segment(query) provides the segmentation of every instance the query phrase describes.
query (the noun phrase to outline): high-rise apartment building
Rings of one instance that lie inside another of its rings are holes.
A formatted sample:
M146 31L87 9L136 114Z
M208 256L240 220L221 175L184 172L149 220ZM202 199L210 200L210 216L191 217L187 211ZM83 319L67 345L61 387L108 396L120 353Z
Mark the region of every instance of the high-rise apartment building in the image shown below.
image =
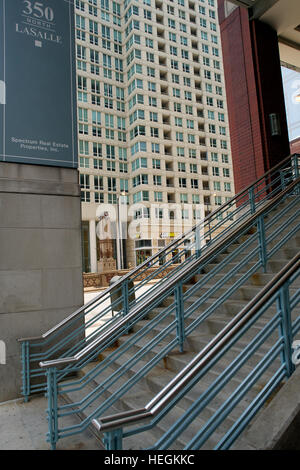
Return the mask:
M122 250L126 255L125 265L133 266L160 249L181 231L189 228L206 213L215 209L234 194L227 110L216 0L127 0L123 1L101 0L76 0L76 48L78 95L78 118L80 181L82 192L82 207L85 271L97 271L97 242L96 229L98 218L109 205L116 209L116 217L120 217L120 194L126 194L129 219L133 227Z

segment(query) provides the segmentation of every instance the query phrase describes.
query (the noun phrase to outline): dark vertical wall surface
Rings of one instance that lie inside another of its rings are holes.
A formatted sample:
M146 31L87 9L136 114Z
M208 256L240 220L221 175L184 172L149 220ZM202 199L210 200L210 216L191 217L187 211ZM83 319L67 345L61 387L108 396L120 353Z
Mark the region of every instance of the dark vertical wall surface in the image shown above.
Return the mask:
M237 8L226 18L224 0L219 0L219 12L226 88L234 173L236 191L240 191L289 154L289 143L286 120L277 35L269 26L257 21L249 21L248 11L244 8ZM271 131L269 113L279 114L281 136L272 136Z

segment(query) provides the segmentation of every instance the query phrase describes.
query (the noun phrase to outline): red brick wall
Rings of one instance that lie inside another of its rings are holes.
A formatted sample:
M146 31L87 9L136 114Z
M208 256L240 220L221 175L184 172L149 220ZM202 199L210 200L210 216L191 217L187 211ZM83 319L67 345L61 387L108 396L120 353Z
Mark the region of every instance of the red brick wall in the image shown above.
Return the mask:
M236 192L238 192L253 182L263 171L264 166L263 161L262 141L260 135L260 128L254 72L249 24L247 10L238 8L220 24L221 32L225 79L229 120L235 184ZM225 17L220 13L219 18Z
M290 146L291 154L298 153L296 154L300 154L300 138L296 139L294 141L290 142Z
M287 129L284 108L284 102L282 86L277 37L273 30L259 22L249 22L247 8L236 8L226 19L224 12L224 0L219 0L219 17L221 32L225 77L234 172L236 191L240 191L266 172L271 167L289 154L287 147ZM270 113L280 112L283 137L272 138L270 134L269 115ZM274 107L274 102L279 105Z

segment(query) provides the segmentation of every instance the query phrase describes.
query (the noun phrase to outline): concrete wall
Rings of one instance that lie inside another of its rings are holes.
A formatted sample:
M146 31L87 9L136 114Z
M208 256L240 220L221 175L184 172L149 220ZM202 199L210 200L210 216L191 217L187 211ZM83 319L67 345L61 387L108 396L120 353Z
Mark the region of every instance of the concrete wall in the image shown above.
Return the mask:
M0 364L0 402L20 396L21 376L20 346L16 339L21 337L34 336L45 332L73 311L83 304L81 237L81 216L80 193L77 170L29 165L0 162L0 340L6 343L6 364Z

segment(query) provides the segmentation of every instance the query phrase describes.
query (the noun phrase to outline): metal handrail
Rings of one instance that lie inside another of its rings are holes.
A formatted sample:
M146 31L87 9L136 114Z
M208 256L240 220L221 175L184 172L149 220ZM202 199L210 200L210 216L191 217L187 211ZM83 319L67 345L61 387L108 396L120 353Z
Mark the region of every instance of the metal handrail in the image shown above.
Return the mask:
M228 245L228 243L253 225L253 221L257 219L275 205L284 195L288 193L296 186L300 183L300 177L294 181L283 191L271 200L228 235L222 238L216 245L209 248L205 254L199 258L192 261L179 272L178 272L170 279L163 280L153 294L148 298L142 298L140 302L132 308L130 312L124 317L118 321L110 328L109 328L101 335L73 356L47 361L43 361L39 363L41 368L57 367L78 362L101 344L104 345L107 340L110 341L115 334L128 326L131 320L134 320L141 312L152 304L161 297L162 293L170 290L176 283L185 278L186 274L198 266L204 263L211 255L214 251L218 251L223 247Z
M197 354L193 360L181 371L143 408L136 409L111 415L101 418L101 420L93 419L92 423L99 432L107 432L127 426L150 420L156 417L180 392L184 390L189 383L230 341L242 328L246 324L258 313L262 306L268 302L272 297L300 267L300 254L297 254L242 310L205 346L201 352Z
M160 257L173 246L196 231L199 227L209 223L218 213L222 213L226 207L231 207L243 194L246 195L251 188L256 186L260 182L264 180L269 175L286 163L290 161L292 154L285 158L285 159L269 170L261 177L238 193L218 208L212 212L188 231L182 234L177 237L165 247L161 250L148 258L145 261L123 276L115 283L86 304L81 307L45 333L39 336L27 337L18 339L18 342L33 341L45 340L69 322L84 312L85 310L93 305L103 298L109 293L121 286L123 282L129 279L151 263L156 259L159 260Z

